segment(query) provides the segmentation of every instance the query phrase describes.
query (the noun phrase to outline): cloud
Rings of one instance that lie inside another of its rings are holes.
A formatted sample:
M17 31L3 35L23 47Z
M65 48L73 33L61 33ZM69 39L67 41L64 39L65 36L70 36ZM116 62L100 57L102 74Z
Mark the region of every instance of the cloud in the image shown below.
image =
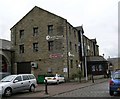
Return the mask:
M85 30L85 35L89 38L96 38L100 47L100 54L104 53L107 56L116 56L118 55L116 51L118 50L116 46L118 45L118 1L120 0L2 0L0 4L0 13L1 11L0 20L0 38L2 38L10 40L10 28L32 9L34 6L38 6L42 8L60 16L68 20L68 22L72 24L74 26L78 26L83 24L84 32Z

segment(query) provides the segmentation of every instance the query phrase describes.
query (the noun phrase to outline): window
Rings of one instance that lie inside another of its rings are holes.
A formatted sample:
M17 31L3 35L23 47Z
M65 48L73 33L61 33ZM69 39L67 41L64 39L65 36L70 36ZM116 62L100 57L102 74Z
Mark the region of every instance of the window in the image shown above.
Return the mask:
M19 77L16 77L14 81L17 80L19 81L17 82L21 81L22 81L22 80L21 76L17 76Z
M53 32L53 25L48 25L48 35L52 34Z
M77 45L75 43L75 50L77 53Z
M33 43L33 51L36 52L38 51L38 43Z
M71 27L69 25L69 33L71 36Z
M74 29L74 36L76 39L76 31Z
M36 78L32 75L28 75L29 79L34 79Z
M70 65L72 69L73 67L73 60L70 60Z
M70 42L70 50L72 50L72 42Z
M24 30L20 30L19 34L20 32L19 36L20 34L20 38L22 38L24 34Z
M20 45L19 46L20 53L24 53L24 44Z
M78 60L76 60L76 68L78 68Z
M118 73L117 73L113 75L113 78L116 79L120 79L120 74Z
M102 71L102 65L99 65L99 71Z
M49 41L48 44L48 50L51 51L53 50L53 45L54 47L53 42L54 41Z
M95 65L92 66L92 71L95 71Z
M33 30L33 36L37 36L38 34L38 27L34 27Z
M27 75L23 75L23 80L29 80L28 76Z

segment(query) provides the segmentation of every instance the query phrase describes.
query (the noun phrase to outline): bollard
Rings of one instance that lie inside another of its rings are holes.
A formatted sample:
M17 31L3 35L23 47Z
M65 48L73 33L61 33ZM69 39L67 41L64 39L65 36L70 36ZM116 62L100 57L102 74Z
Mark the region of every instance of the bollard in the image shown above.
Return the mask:
M94 83L94 78L92 73L92 83Z
M48 94L47 85L47 80L45 78L45 94Z

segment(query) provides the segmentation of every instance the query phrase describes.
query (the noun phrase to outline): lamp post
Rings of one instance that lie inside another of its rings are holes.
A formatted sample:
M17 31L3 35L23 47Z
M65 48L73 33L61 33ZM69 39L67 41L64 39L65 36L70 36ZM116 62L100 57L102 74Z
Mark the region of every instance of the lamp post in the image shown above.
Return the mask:
M85 71L85 75L86 81L88 81L87 68L87 56L86 58L87 54L86 56L87 51L87 47L84 40L84 36L85 35L81 34L81 38L82 42L81 40L82 44L82 56L84 57L84 61Z
M84 51L85 63L85 69L86 81L88 80L87 69L87 56L86 58L87 54L86 56L87 50L87 48L84 42Z
M113 72L113 67L112 63L111 62L109 66L109 70L108 74L109 72L109 76L110 78Z
M86 78L86 82L88 80L87 69L87 64L86 55L85 57L85 68Z

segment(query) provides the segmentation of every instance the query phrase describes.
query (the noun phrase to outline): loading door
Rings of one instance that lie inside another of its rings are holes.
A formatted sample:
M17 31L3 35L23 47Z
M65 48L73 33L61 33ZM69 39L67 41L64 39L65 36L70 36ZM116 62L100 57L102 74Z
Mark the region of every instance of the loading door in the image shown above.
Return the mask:
M31 66L30 62L18 62L17 65L17 74L31 74Z

